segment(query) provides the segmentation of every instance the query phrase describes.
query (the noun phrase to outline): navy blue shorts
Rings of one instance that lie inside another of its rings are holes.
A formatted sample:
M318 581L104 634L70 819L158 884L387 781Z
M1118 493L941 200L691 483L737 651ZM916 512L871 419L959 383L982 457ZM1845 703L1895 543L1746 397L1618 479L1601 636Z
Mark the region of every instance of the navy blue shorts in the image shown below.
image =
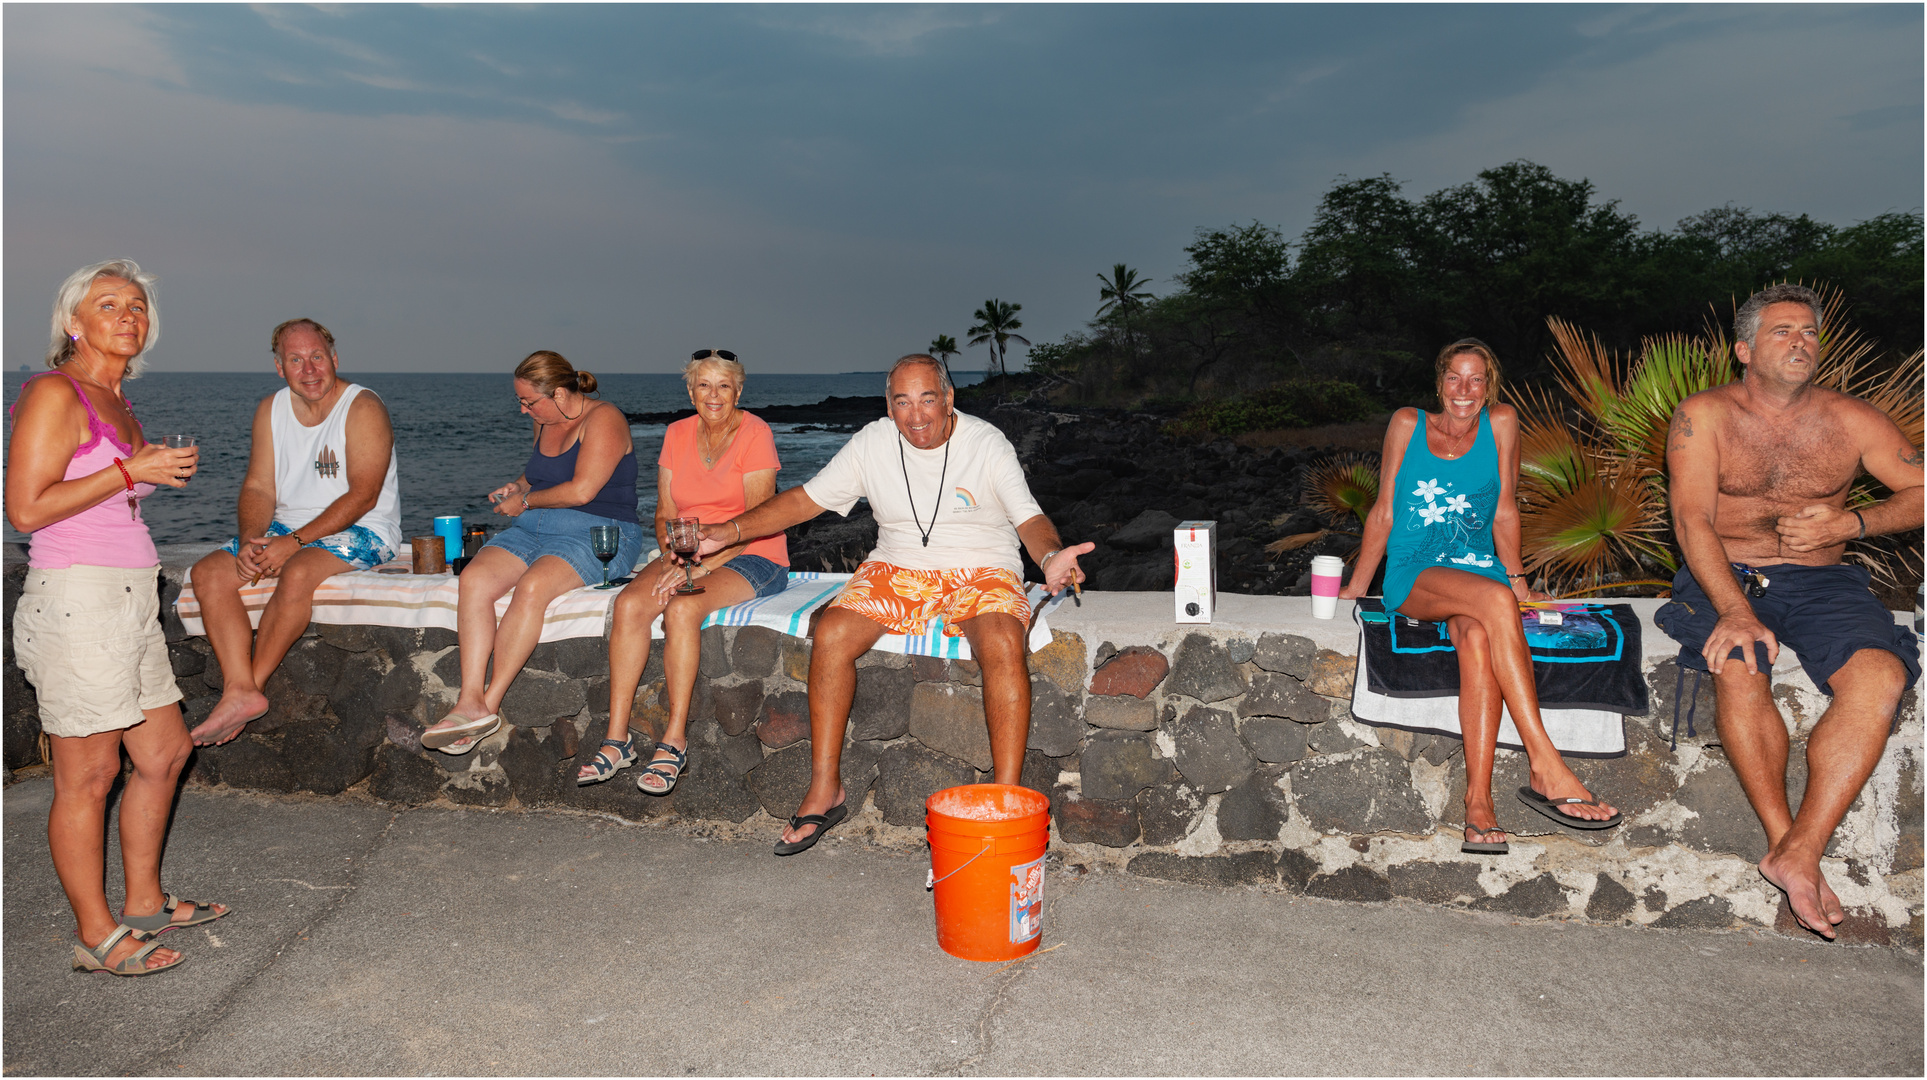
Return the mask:
M1862 567L1846 564L1816 566L1781 564L1755 568L1770 581L1763 597L1748 597L1757 619L1773 633L1783 648L1791 648L1814 685L1831 696L1830 678L1860 649L1875 648L1891 652L1905 665L1910 688L1921 674L1919 645L1914 631L1900 624L1869 590L1870 573ZM1677 663L1684 669L1708 671L1702 650L1718 619L1713 606L1688 569L1682 568L1674 579L1673 600L1659 608L1653 617L1661 629L1682 645ZM1764 643L1755 643L1756 660L1762 673L1770 671ZM1744 663L1742 649L1734 647L1729 658Z
M749 554L738 554L718 570L734 571L752 587L755 598L762 598L784 591L788 582L788 567L777 564L765 557Z

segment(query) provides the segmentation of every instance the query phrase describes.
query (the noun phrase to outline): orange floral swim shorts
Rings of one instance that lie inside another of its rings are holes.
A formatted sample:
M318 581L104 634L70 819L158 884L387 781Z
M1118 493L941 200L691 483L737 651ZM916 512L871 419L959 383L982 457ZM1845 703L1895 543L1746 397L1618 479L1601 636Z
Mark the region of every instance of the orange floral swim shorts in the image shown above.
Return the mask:
M944 637L961 636L960 623L976 616L994 612L1012 615L1027 625L1032 612L1020 579L1009 570L998 568L927 571L906 569L882 562L865 562L859 566L848 585L829 606L854 611L882 625L891 633L914 635L927 634L931 618L942 616Z

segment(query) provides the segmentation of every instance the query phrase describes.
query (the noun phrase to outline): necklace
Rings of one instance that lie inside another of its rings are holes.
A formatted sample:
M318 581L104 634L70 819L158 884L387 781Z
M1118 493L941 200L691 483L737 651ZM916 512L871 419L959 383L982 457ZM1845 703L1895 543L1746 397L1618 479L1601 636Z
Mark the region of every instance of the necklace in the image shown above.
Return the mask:
M1468 432L1456 435L1447 435L1453 444L1466 437L1465 445L1449 453L1442 453L1437 455L1447 460L1454 460L1470 449L1471 442L1476 439L1478 424L1476 420ZM1445 434L1442 429L1440 433ZM1470 438L1466 438L1469 434Z
M910 503L914 523L920 534L922 546L927 547L941 507L941 492L947 477L947 464L950 438L945 439L945 453L930 525L927 529L923 527L914 505L914 498L907 471L907 462L903 448L904 440L899 432L899 448L900 462L906 485L906 496Z
M713 468L717 457L729 443L741 421L739 416L722 437L721 444L712 450L706 450L702 448L704 429L699 426L698 433L699 452L708 468Z

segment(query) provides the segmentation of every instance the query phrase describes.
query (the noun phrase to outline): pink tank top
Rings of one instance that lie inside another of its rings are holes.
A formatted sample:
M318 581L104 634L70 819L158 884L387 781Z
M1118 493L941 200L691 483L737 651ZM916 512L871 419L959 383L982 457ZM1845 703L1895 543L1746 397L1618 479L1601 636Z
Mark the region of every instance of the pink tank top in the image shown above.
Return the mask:
M30 534L29 566L36 569L58 569L77 565L146 568L158 565L158 555L145 522L137 512L130 515L124 487L100 503ZM85 391L71 375L55 371L69 379L88 412L89 438L78 447L62 479L72 480L105 470L115 471L114 458L132 458L135 448L121 441L114 428L99 417ZM152 484L138 483L133 490L137 499L143 499L157 489Z

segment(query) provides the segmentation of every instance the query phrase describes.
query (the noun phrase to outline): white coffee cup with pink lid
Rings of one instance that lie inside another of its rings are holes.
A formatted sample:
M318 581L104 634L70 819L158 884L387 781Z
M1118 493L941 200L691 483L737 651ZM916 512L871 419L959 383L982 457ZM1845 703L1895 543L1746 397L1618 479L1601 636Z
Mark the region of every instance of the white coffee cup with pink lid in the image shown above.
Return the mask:
M1334 619L1344 572L1344 561L1340 556L1322 555L1313 558L1310 569L1311 577L1312 614L1316 619Z

